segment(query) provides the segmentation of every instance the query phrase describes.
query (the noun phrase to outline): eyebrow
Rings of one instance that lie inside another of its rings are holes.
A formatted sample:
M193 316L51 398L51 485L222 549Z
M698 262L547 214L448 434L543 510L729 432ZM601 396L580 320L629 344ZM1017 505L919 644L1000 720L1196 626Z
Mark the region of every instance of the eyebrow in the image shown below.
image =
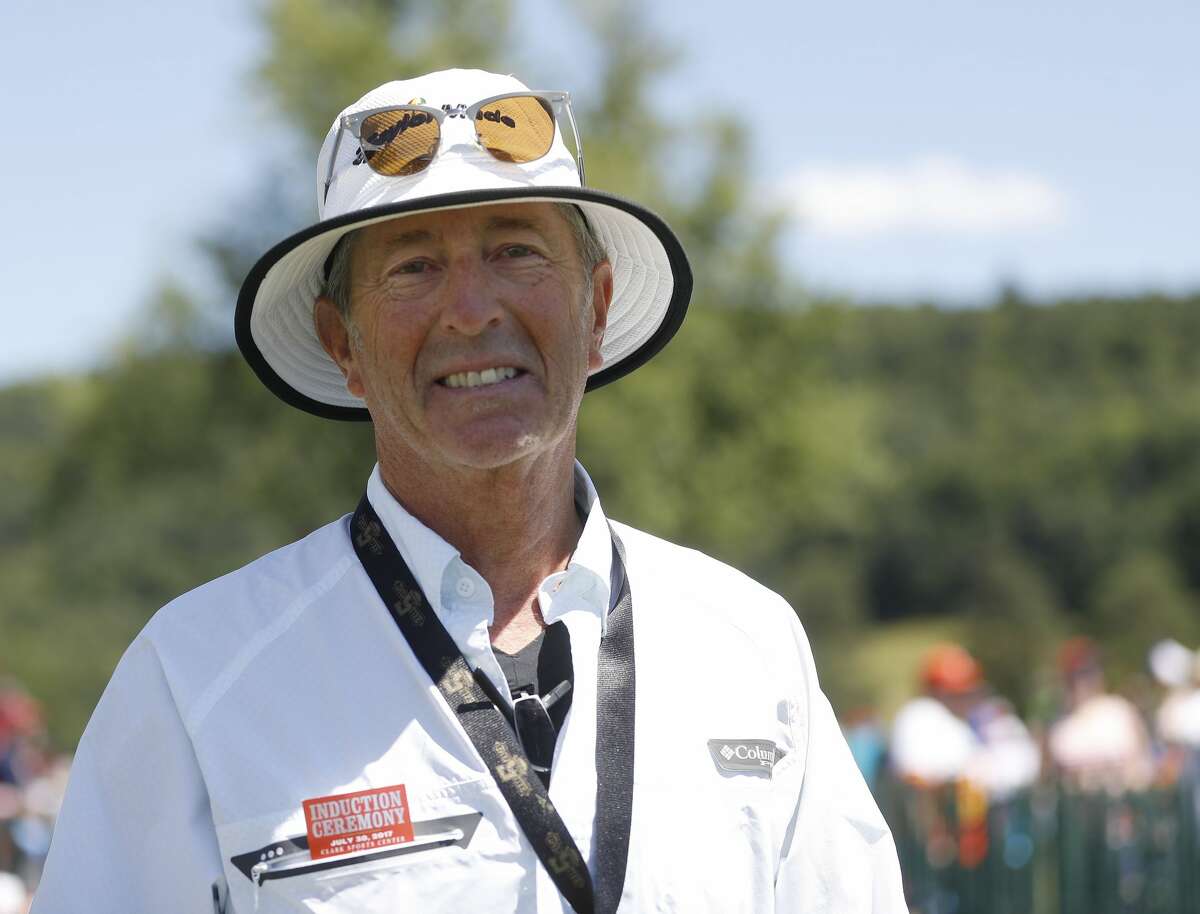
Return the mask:
M386 239L385 245L389 248L395 248L420 242L432 240L434 236L432 232L426 229L413 229L408 231L402 232Z
M511 216L497 216L488 220L484 228L489 231L518 229L533 231L540 234L545 232L544 224L540 220ZM412 244L436 240L434 233L427 229L412 229L398 234L386 239L385 244L388 249L393 249Z
M519 217L505 216L496 216L487 221L485 228L489 230L523 229L541 233L545 232L544 224L538 220Z

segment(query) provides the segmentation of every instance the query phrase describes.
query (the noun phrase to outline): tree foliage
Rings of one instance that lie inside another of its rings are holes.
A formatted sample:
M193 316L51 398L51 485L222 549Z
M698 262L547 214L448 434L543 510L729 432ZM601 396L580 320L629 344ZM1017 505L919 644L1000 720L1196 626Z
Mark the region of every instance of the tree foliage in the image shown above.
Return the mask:
M577 26L600 50L591 94L578 101L591 184L647 202L678 228L696 268L696 295L682 333L652 364L585 399L578 447L612 515L735 564L789 597L814 639L824 681L837 702L864 699L853 651L863 626L916 616L961 616L993 680L1021 699L1031 667L1061 632L1087 631L1103 639L1120 669L1133 670L1153 637L1196 638L1200 562L1200 297L1147 296L1031 304L1010 293L989 308L964 311L816 303L785 281L775 251L778 219L752 204L744 132L730 115L665 117L651 102L654 80L670 53L626 3L582 7ZM283 406L254 380L240 358L199 329L211 308L169 287L155 301L153 328L117 361L95 375L0 390L0 544L0 666L22 677L52 709L56 741L72 744L123 647L162 602L352 509L373 460L370 427L322 421ZM511 9L501 0L469 0L435 5L377 0L271 0L262 8L266 50L253 82L273 116L308 161L338 110L369 87L390 78L457 63L512 69ZM231 285L218 300L228 303L248 264L311 206L312 173L287 159L265 179L254 207L231 207L231 221L201 239Z

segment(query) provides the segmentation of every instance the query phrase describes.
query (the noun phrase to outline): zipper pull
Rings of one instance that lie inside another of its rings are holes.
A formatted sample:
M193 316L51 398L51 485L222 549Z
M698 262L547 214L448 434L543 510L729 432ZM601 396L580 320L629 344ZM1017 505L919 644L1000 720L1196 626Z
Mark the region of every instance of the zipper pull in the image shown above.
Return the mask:
M264 875L269 869L268 863L260 862L252 867L250 871L250 876L255 885L261 885Z
M251 867L250 876L254 886L254 898L253 909L256 913L259 908L259 900L260 890L264 875L270 867L265 863L259 863Z

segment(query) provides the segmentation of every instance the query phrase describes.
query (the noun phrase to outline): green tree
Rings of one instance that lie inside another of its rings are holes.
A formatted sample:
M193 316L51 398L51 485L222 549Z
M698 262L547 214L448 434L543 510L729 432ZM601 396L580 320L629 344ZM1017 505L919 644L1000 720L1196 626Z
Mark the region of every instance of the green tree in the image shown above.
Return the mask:
M965 608L967 623L967 647L980 661L986 678L997 691L1023 711L1029 708L1039 683L1036 673L1051 663L1056 645L1064 634L1066 624L1050 587L1037 568L1020 556L1000 548L980 556Z
M1200 608L1195 594L1189 591L1172 563L1164 555L1153 552L1140 552L1128 555L1102 577L1098 586L1094 612L1094 629L1104 648L1106 666L1111 677L1118 682L1130 675L1145 671L1149 647L1163 638L1172 637L1186 644L1200 644Z

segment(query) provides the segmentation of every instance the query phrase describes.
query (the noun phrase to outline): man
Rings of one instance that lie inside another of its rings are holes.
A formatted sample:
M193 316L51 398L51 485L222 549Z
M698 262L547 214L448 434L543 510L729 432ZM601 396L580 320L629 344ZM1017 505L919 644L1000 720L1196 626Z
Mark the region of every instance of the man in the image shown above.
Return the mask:
M1163 639L1152 647L1148 655L1148 666L1153 676L1165 693L1154 715L1155 735L1165 749L1165 766L1173 771L1178 769L1184 755L1196 753L1200 748L1200 652L1193 651L1174 639Z
M936 788L964 780L985 791L990 800L1001 801L1035 784L1040 772L1040 754L1035 741L1008 701L991 691L984 679L981 665L966 649L956 643L937 644L924 655L919 675L923 693L907 702L896 714L891 731L890 758L893 770L904 782L919 788Z
M335 120L318 159L318 224L273 248L251 271L238 304L238 342L258 376L287 402L323 416L373 420L379 461L356 513L172 603L155 616L122 661L84 736L35 912L534 911L904 911L894 847L818 687L808 643L792 611L781 599L716 561L607 520L573 449L583 392L624 375L659 351L682 321L692 279L671 229L636 204L581 186L582 157L563 141L575 129L565 93L533 92L512 77L453 70L376 88Z
M1075 789L1116 793L1145 790L1154 778L1154 762L1150 735L1140 713L1134 704L1122 696L1107 692L1100 648L1087 636L1074 636L1060 644L1057 657L1064 695L1064 715L1051 725L1046 745L1050 759L1063 780Z
M923 658L919 674L922 693L906 702L898 711L893 722L889 749L891 765L897 776L912 786L934 788L953 782L962 776L981 742L967 720L971 708L980 696L983 683L982 671L977 661L962 646L947 643L934 646Z

